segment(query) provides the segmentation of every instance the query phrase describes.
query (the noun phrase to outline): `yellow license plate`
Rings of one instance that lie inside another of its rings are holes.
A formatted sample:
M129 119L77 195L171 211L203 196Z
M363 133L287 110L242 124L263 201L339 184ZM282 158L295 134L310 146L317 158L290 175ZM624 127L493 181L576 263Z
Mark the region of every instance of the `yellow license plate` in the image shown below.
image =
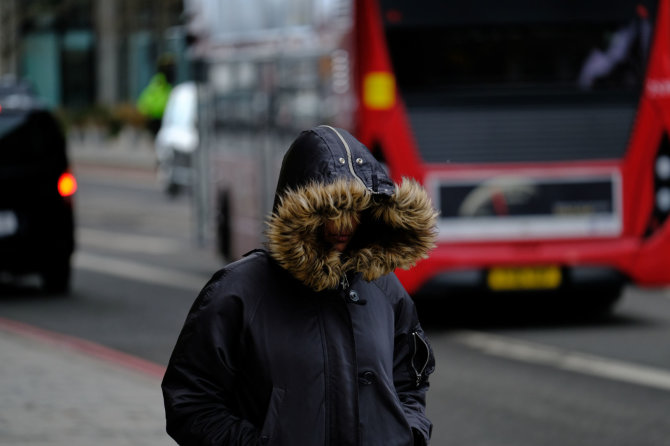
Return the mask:
M496 291L535 290L541 290L554 289L560 286L562 278L561 269L556 266L541 266L537 267L510 267L492 268L488 273L487 282L490 289Z

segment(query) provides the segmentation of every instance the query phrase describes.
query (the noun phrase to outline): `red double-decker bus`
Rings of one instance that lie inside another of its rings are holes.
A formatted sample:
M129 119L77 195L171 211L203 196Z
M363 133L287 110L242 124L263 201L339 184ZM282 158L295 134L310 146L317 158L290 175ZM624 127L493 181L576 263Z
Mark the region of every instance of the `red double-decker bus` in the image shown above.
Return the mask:
M203 154L209 207L218 210L209 220L224 252L233 258L256 246L272 201L273 186L283 153L300 129L323 123L347 128L385 162L395 180L411 176L424 183L440 213L438 246L427 260L397 275L411 294L443 295L449 291L504 292L538 290L578 294L585 305L607 307L616 301L624 285L663 286L670 283L670 226L667 222L670 205L670 1L487 1L474 3L431 0L418 3L405 0L294 0L283 4L280 17L268 2L263 17L255 16L254 26L246 27L232 12L231 25L198 44L206 60L212 131Z

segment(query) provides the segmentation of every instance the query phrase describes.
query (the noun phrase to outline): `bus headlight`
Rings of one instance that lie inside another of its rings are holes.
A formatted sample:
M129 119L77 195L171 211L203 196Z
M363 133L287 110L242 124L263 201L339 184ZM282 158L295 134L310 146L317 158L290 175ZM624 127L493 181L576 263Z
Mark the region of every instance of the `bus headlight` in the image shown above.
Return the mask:
M657 158L655 168L656 174L660 180L666 180L670 179L670 156L662 155Z
M652 170L653 174L654 198L654 206L650 215L645 232L645 236L648 237L654 233L664 224L670 215L670 140L667 133L664 133L659 144Z
M666 187L658 189L656 196L656 205L659 211L666 213L670 211L670 188Z

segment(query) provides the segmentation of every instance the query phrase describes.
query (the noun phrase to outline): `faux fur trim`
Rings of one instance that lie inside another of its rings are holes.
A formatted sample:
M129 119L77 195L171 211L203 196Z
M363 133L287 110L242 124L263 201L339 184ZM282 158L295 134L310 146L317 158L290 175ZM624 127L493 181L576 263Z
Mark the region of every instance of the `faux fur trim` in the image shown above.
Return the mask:
M268 250L274 259L305 285L316 291L336 288L345 273L352 271L361 273L365 280L372 281L399 268L408 269L421 259L427 257L435 242L437 214L422 186L413 180L405 179L396 187L393 196L380 198L373 195L362 183L342 179L330 184L313 183L295 190L289 190L280 197L279 203L267 223ZM323 224L329 219L345 229L359 214L362 219L346 252L340 253L323 241Z

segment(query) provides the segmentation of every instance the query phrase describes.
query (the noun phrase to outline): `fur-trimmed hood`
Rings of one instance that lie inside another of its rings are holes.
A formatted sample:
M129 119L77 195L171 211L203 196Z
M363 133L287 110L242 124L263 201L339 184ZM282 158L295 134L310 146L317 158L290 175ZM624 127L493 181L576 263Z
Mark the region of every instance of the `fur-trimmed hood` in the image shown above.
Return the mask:
M426 256L434 245L437 214L423 188L416 181L405 179L399 186L393 183L380 163L376 161L367 148L346 131L326 126L319 126L301 134L290 147L284 158L277 187L273 212L267 223L268 250L273 258L303 284L316 291L336 288L346 273L360 273L365 280L371 281L400 268L407 269ZM360 221L354 236L343 254L324 242L323 227L328 220L334 222L338 228L348 229L358 217Z

